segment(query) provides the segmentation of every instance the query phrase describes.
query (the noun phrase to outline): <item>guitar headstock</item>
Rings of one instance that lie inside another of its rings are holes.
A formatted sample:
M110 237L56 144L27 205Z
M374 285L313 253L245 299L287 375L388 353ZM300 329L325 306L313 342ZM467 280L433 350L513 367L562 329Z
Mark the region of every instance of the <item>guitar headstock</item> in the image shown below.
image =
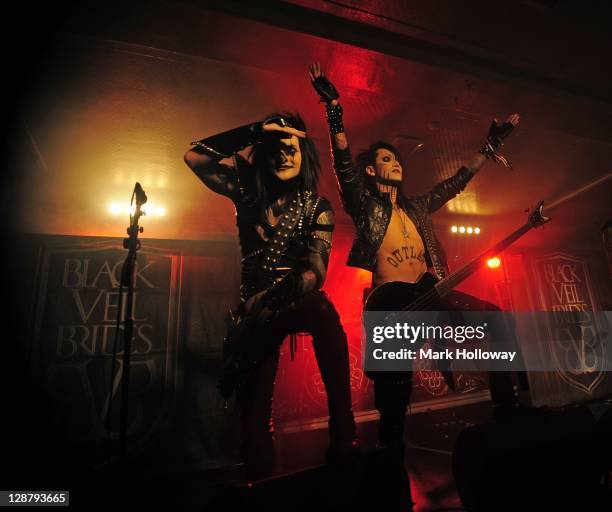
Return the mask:
M544 216L543 211L543 206L544 202L540 201L531 212L528 217L528 222L533 228L538 227L543 225L552 220L550 217Z

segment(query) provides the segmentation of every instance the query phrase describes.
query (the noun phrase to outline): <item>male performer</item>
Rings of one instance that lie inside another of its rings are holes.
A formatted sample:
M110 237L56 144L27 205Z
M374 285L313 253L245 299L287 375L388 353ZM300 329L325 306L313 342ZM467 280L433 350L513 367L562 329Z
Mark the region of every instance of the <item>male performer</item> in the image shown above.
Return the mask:
M325 103L330 134L334 167L344 208L352 218L357 229L357 236L349 255L348 264L371 271L373 287L392 281L416 282L423 273L429 270L440 279L447 273L445 255L434 232L430 215L463 190L471 179L487 160L492 159L509 167L509 161L496 152L503 140L519 122L519 114L512 114L502 126L492 122L488 136L481 150L452 177L438 184L427 194L418 197L402 195L401 188L404 172L401 156L393 145L380 141L373 144L358 155L357 164L353 165L343 122L343 113L337 90L322 71L320 64L312 64L309 74L313 85L321 100ZM371 372L368 376L374 380L375 405L380 414L379 427L379 444L385 448L394 462L403 474L403 491L409 493L409 482L403 466L404 441L403 437L406 409L410 399L412 380L411 372ZM474 310L487 310L499 308L469 295L454 291L439 305L439 309ZM514 399L510 376L491 373L491 378L504 381L505 386L491 385L493 398L498 403L511 404ZM403 511L410 507L410 494L402 494L389 503Z
M320 289L324 282L330 253L334 218L330 202L316 194L319 166L319 157L313 142L306 136L304 123L299 115L273 114L263 121L244 126L194 142L185 155L185 161L208 188L231 199L235 205L242 256L241 302L238 309L241 325L248 325L246 335L232 351L229 376L235 371L239 373L237 396L241 409L243 451L248 479L252 480L269 475L273 471L272 398L280 345L288 335L303 332L311 333L316 357L328 397L330 445L327 453L328 461L335 461L352 452L356 447L355 426L351 403L347 339L334 306ZM237 153L248 146L252 147L248 161ZM221 391L228 394L227 382L221 381Z

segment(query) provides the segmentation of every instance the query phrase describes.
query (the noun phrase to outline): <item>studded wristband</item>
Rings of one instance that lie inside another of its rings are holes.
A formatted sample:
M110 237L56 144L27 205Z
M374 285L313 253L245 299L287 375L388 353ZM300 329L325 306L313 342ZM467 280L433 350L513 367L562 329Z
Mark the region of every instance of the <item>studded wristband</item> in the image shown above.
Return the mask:
M343 110L340 104L333 105L327 104L326 108L327 118L329 129L331 134L335 134L344 132L343 119Z

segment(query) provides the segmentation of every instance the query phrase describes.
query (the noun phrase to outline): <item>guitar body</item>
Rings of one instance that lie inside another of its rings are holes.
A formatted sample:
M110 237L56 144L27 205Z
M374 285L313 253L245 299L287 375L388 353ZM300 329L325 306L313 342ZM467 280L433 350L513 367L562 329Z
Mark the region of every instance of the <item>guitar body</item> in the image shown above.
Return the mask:
M364 311L434 311L439 308L440 296L435 288L438 279L432 274L426 271L415 283L396 281L385 283L375 288L369 295L364 306ZM455 387L451 371L440 369L441 373L450 389L454 391ZM376 372L368 374L373 378Z
M440 297L434 287L438 281L433 274L426 272L415 283L411 283L396 281L385 283L372 290L367 299L364 308L365 311L398 311L406 309L409 310L436 310ZM418 306L422 298L425 294L429 294L427 300L423 307L408 307L414 303Z

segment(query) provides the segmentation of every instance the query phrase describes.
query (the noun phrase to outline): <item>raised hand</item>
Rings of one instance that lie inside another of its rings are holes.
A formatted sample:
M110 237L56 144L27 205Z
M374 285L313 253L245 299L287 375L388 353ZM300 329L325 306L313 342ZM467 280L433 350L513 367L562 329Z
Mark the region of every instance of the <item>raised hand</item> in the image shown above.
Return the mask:
M292 127L286 124L283 118L271 118L263 121L262 128L262 132L267 133L285 133L291 136L295 136L301 138L305 138L306 134L305 132Z
M336 88L326 76L322 70L320 63L316 62L309 66L309 75L312 84L315 90L323 102L335 104L339 98L339 94Z
M511 114L506 121L516 126L519 124L520 120L520 115L517 113L513 113L515 114Z
M503 124L498 124L497 119L494 119L490 126L487 140L495 146L493 147L498 147L520 122L520 117L518 113L514 113L509 116Z

